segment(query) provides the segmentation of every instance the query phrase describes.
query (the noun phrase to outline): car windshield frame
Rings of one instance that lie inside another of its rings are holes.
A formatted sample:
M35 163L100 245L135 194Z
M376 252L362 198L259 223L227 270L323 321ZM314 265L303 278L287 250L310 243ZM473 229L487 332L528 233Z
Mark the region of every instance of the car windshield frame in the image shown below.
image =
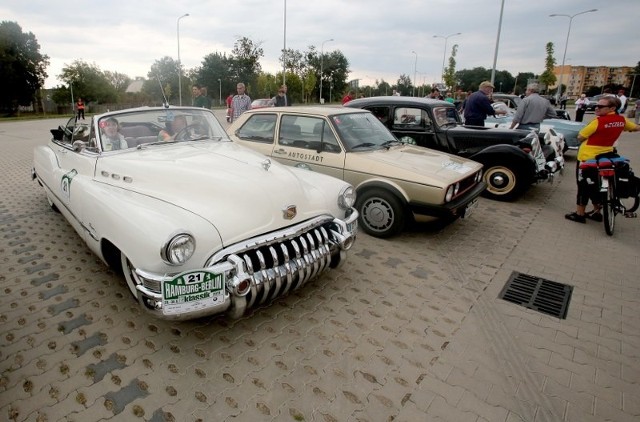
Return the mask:
M121 113L109 113L95 118L95 131L97 139L95 143L100 152L107 152L129 150L145 146L194 141L199 141L207 139L214 140L228 139L226 132L210 110L199 108L157 108L129 110Z
M384 148L387 149L394 143L399 141L379 119L370 112L355 112L353 113L343 113L329 116L331 123L334 127L346 151L352 152L357 151L380 149Z

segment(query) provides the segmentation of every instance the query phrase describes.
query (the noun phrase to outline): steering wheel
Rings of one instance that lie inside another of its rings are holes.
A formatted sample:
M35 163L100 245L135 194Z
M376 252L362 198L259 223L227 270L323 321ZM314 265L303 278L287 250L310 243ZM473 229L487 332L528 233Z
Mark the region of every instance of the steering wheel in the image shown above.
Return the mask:
M178 131L174 137L174 140L178 141L183 140L188 140L192 139L196 137L193 135L198 135L197 137L202 136L207 134L207 131L205 127L202 123L198 122L199 123L193 123L185 127Z

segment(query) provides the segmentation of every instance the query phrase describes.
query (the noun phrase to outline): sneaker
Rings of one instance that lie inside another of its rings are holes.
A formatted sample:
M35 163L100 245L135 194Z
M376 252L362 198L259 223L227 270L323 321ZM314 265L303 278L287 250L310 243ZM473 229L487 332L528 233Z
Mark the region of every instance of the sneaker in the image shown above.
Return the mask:
M575 222L582 223L586 223L586 218L583 214L582 216L577 214L576 212L571 212L573 213L566 214L565 217L567 219Z
M599 212L592 211L586 213L585 216L587 218L597 222L602 222L603 220L603 215Z

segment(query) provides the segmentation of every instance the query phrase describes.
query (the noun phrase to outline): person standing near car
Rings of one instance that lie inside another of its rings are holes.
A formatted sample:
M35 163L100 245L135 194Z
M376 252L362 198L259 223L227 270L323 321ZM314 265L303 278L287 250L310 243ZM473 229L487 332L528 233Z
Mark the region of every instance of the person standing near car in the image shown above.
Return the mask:
M465 101L464 108L464 113L465 125L484 126L484 121L487 116L496 116L496 114L506 114L506 110L495 110L492 106L489 98L495 87L490 81L483 81L479 86L479 90L470 95Z
M557 114L555 110L547 99L543 98L538 94L539 90L538 84L531 84L527 86L526 95L517 109L512 121L510 128L513 129L517 124L519 129L529 130L533 129L540 130L540 122L546 118L557 118Z
M588 103L589 105L589 100L586 96L586 94L582 93L579 99L575 101L576 112L576 116L575 121L578 122L582 122L583 120L584 115L587 109Z
M621 104L620 108L618 109L618 113L620 114L624 114L626 110L627 106L627 98L624 90L619 90L618 95L618 99L620 100Z
M352 90L350 90L342 99L342 105L344 105L355 98L355 92Z
M195 107L207 108L206 107L206 100L201 91L201 86L195 83L192 87L193 103L191 104Z
M77 111L76 121L80 120L80 119L84 120L85 118L85 105L82 99L82 98L79 97L76 103L76 107Z
M278 93L273 99L275 108L276 107L290 106L292 105L290 100L287 94L287 86L285 85L281 85L278 91Z
M240 115L246 111L251 109L251 98L245 92L246 88L244 83L237 83L237 94L233 98L231 104L231 117L230 122L235 121Z
M585 224L587 218L601 222L603 217L600 211L602 205L597 202L596 183L589 183L589 176L584 174L580 169L580 162L595 159L597 155L614 152L614 145L623 131L635 132L640 130L640 127L616 113L620 106L620 100L613 96L604 96L599 99L595 109L596 119L593 120L579 132L578 139L581 143L578 149L576 167L577 190L576 211L564 215L567 220ZM586 208L590 198L595 209L587 213Z

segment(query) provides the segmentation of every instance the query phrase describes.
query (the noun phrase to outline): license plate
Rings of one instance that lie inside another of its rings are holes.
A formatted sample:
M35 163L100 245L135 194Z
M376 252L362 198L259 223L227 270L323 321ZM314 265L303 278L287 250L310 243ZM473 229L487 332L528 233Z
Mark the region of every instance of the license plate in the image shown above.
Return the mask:
M224 274L218 274L207 271L194 271L183 273L162 284L163 308L163 314L168 315L179 314L218 305L224 301L224 292L225 278Z
M478 205L478 199L476 198L467 204L462 215L462 218L466 218L470 216L477 207Z

